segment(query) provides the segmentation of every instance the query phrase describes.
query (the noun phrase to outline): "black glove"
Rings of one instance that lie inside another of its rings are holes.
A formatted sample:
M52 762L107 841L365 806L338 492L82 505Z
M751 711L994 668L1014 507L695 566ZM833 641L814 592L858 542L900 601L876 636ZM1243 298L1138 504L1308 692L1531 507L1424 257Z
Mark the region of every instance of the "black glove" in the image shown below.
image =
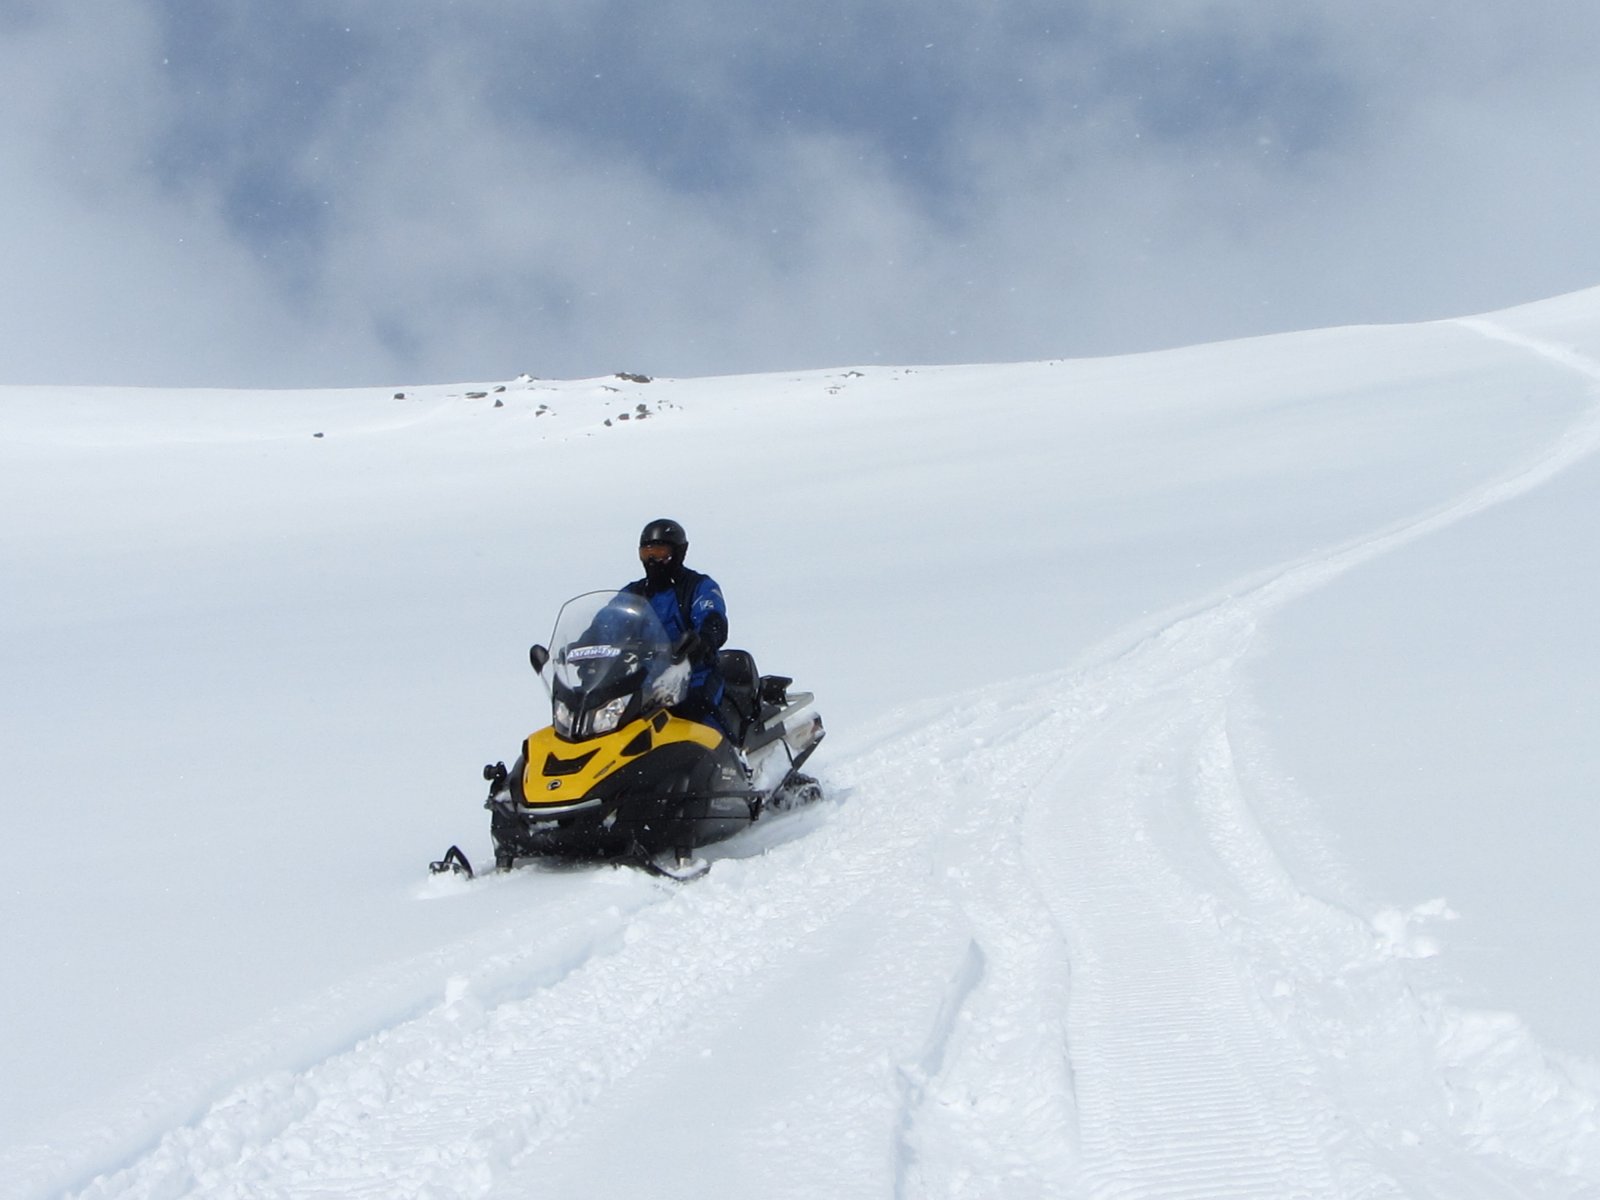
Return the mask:
M720 650L727 640L728 632L727 619L715 611L706 615L700 625L699 634L707 650L712 653Z
M674 662L681 662L687 659L692 660L700 651L703 645L700 636L695 631L691 630L682 635L672 649L672 658Z

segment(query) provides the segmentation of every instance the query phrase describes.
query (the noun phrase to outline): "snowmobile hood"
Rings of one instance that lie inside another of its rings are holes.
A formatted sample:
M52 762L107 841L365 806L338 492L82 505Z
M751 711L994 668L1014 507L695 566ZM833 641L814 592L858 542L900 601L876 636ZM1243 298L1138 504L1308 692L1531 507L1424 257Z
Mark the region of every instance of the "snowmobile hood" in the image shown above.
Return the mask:
M638 762L654 751L672 745L693 744L711 751L724 741L722 734L707 725L660 711L649 717L637 719L611 733L576 742L561 738L553 727L546 727L528 736L524 745L523 802L527 808L564 807L587 797L594 788L620 768Z

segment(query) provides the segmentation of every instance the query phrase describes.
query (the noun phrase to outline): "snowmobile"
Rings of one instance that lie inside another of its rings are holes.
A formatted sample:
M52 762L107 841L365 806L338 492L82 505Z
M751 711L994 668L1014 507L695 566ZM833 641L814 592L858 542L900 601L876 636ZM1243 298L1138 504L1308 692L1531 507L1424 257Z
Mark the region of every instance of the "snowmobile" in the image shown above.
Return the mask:
M675 645L646 598L627 592L601 591L578 595L560 609L550 647L532 646L529 661L551 694L553 724L528 735L512 768L499 761L484 768L496 869L508 869L524 858L624 861L675 879L692 878L706 868L693 860L695 849L732 837L767 813L820 799L820 787L800 770L825 735L810 692L790 692L792 678L758 674L753 656L745 650L720 650L716 659L726 687L719 712L695 720L676 712L689 691L691 634ZM465 855L455 846L431 868L472 873Z

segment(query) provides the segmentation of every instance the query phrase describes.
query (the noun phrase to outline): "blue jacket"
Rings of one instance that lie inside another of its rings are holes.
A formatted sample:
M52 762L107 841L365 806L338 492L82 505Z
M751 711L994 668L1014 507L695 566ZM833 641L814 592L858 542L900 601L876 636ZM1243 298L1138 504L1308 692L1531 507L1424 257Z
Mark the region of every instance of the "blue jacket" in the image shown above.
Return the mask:
M698 697L713 709L722 699L723 682L716 668L716 654L726 641L728 629L726 605L719 585L711 577L679 566L674 584L652 590L647 579L635 580L622 590L647 598L670 638L675 641L692 628L702 641L691 661L690 697Z

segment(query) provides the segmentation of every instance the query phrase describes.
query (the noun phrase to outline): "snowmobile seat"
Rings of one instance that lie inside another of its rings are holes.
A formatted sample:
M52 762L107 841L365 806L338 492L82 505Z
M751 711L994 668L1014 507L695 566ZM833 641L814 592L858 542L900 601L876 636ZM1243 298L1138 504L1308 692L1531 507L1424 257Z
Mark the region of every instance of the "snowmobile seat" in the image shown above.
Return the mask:
M753 655L746 650L725 649L718 652L717 664L724 683L724 694L721 715L725 726L731 733L736 744L742 746L750 730L758 723L760 715L760 680Z

